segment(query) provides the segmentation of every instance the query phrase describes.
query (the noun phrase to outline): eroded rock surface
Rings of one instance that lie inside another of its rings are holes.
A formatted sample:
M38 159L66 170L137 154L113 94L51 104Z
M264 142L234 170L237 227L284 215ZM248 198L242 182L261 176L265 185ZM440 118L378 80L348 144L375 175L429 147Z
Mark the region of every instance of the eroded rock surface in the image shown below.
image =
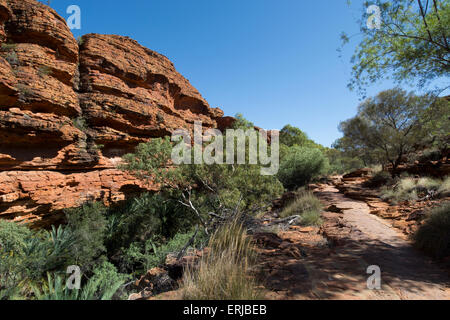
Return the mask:
M0 218L29 222L34 226L47 227L58 219L63 209L76 206L84 199L99 200L109 204L126 199L129 195L139 191L153 189L151 185L143 185L137 180L116 168L121 156L134 150L135 146L152 138L165 136L179 128L192 129L194 121L202 121L205 127L215 128L222 125L223 112L219 109L211 108L196 89L178 72L168 58L142 46L130 38L113 35L86 34L79 45L62 18L51 8L34 0L0 0Z

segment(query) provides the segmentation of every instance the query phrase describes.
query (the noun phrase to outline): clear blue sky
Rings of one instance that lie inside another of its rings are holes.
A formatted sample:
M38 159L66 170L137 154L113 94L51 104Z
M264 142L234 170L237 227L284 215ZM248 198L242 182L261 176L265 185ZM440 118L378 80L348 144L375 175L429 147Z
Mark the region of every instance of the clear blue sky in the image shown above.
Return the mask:
M300 128L318 143L329 146L340 136L337 127L339 122L355 115L359 100L357 94L348 90L346 86L350 77L351 66L349 62L355 43L348 45L341 59L336 49L340 46L340 35L343 30L352 35L358 32L357 20L361 13L362 1L353 1L352 7L348 7L345 0L317 0L313 1L293 0L115 0L52 0L51 5L62 17L67 18L66 8L72 4L79 5L82 11L82 30L74 30L75 36L90 33L117 34L128 36L135 39L145 46L163 54L173 61L178 71L193 84L213 107L219 107L228 115L242 114L257 125L267 129L280 129L288 123ZM386 83L369 89L369 95L393 85Z

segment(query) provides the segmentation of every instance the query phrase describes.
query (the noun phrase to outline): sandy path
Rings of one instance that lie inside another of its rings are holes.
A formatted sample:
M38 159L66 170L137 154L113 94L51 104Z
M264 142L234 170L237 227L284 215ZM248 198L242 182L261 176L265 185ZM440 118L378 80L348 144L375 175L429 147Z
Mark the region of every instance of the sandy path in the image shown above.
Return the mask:
M385 221L378 217L370 214L369 207L363 202L356 201L346 198L334 186L326 186L317 194L325 203L333 204L342 210L342 214L326 213L324 229L337 244L332 254L334 262L330 261L331 265L328 269L328 280L324 279L323 270L313 262L308 263L318 279L315 291L318 298L354 299L450 299L450 279L447 273L442 270L427 257L412 247L411 243ZM371 290L367 288L367 279L370 275L366 273L367 267L372 265L380 266L381 272L381 290ZM328 281L337 283L332 283L337 287L342 289L334 292L329 290Z

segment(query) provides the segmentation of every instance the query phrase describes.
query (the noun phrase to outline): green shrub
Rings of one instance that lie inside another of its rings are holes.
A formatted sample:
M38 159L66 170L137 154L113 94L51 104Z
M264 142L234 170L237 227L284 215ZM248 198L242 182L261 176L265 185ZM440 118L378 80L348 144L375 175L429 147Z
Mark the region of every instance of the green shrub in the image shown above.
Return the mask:
M106 250L104 244L105 235L107 223L105 216L107 209L102 203L87 203L78 208L75 208L66 210L67 227L71 230L74 238L74 242L71 248L71 252L74 264L82 267L84 271L91 269L95 262Z
M305 225L322 225L321 213L323 209L323 205L318 198L314 196L314 194L310 192L300 191L299 196L280 213L280 217L284 218L297 215L301 216L300 224Z
M432 191L436 192L440 187L442 183L443 182L437 179L433 179L428 177L423 177L425 178L421 178L417 181L415 189L419 192L427 192Z
M69 289L66 285L66 283L61 275L48 273L47 280L42 282L40 286L36 285L32 285L32 290L36 300L111 300L118 291L124 282L124 277L120 277L117 273L110 273L113 267L106 265L102 265L100 268L96 269L93 276L79 289ZM106 272L101 268L106 268Z
M425 222L418 230L414 236L414 239L416 246L436 258L443 258L450 255L450 201L438 207L433 209Z
M392 203L396 203L404 201L416 201L429 195L438 194L445 194L448 187L447 184L448 184L447 179L443 181L438 179L433 179L428 177L424 177L417 180L409 177L399 179L397 184L392 187L388 186L381 188L381 198L386 201L391 201Z
M110 209L107 215L108 222L106 230L106 244L109 252L113 254L119 249L123 247L127 247L134 242L144 242L150 239L160 238L161 239L169 239L173 237L177 234L189 231L195 223L195 216L179 203L160 194L152 194L146 193L138 197L129 201L121 207Z
M162 184L162 192L167 197L177 202L181 199L182 192L195 186L197 187L192 192L195 205L200 208L204 215L204 219L208 218L207 211L214 211L219 207L234 210L238 204L241 210L251 211L266 205L283 192L283 187L275 176L266 176L261 174L261 166L248 164L234 165L222 164L180 165L167 170L168 164L171 160L172 152L172 144L169 139L154 139L150 142L138 145L135 154L124 155L125 164L121 167L139 178L146 179L151 176L154 181ZM242 118L239 122L243 122Z
M40 279L48 272L62 269L67 265L71 255L70 250L73 240L72 234L68 229L61 226L57 229L54 226L51 231L45 231L35 232L30 230L25 226L17 224L13 222L0 220L0 299L13 299L27 294L28 285L31 281L35 281Z
M79 46L82 46L84 44L84 40L82 36L80 36L77 38L77 42Z
M315 148L293 146L289 150L289 152L281 162L278 177L285 187L289 189L293 189L304 186L310 182L314 178L328 170L328 161L320 150Z
M124 253L124 263L128 270L131 270L141 272L163 265L168 254L178 254L193 236L195 232L190 232L188 233L180 233L175 235L171 240L162 243L151 239L146 241L145 243L139 242L132 243L128 249ZM200 234L196 239L192 246L197 248L202 240L202 236Z
M25 250L27 245L27 241L32 238L32 232L27 227L19 225L15 223L4 220L0 220L0 300L5 299L10 299L19 295L18 287L20 282L27 277L27 271L23 263L25 259Z
M369 179L369 180L364 183L364 186L370 188L376 188L387 185L392 183L393 181L392 177L390 173L386 171L380 171L376 173Z
M450 177L446 177L442 183L438 190L438 193L441 197L445 197L450 196Z
M71 120L74 126L75 127L81 131L85 132L88 128L87 122L86 119L81 116Z

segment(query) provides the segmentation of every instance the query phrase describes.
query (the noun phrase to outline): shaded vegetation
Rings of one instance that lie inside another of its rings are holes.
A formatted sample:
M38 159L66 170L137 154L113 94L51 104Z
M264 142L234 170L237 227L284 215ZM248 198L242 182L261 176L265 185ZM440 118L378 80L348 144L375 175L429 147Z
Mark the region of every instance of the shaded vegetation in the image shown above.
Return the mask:
M440 259L450 255L450 203L447 202L441 206L433 209L429 214L425 222L418 230L414 236L414 240L417 247L423 250L434 257Z

